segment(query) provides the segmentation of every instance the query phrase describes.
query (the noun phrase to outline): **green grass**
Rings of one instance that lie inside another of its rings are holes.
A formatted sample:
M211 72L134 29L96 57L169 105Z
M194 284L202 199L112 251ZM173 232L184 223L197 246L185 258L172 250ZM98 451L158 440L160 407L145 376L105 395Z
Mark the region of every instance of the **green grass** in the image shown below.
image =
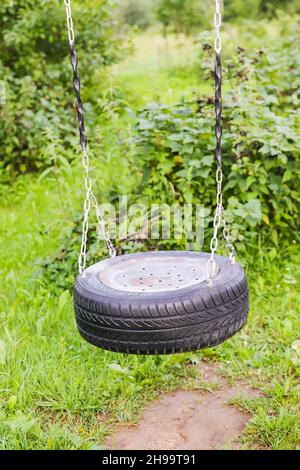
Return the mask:
M268 247L257 247L255 255L249 255L245 261L249 279L251 310L249 323L242 332L217 348L189 354L160 357L137 357L111 353L97 349L85 343L76 332L71 293L45 281L42 275L39 261L52 256L60 247L62 233L72 227L74 214L80 209L82 196L80 167L76 164L73 170L62 169L58 181L51 175L39 180L36 176L21 177L7 193L2 192L0 210L1 263L0 268L0 449L82 449L101 448L105 436L112 431L116 423L133 422L137 420L142 406L163 391L181 386L191 388L204 387L199 381L199 363L203 360L217 362L221 370L233 384L241 378L261 391L261 397L254 400L236 400L237 404L253 415L241 439L242 448L300 449L299 377L300 373L300 311L299 264L295 246L283 251L272 262L268 257ZM170 62L156 68L155 88L151 79L151 63L154 52L148 36L140 39L142 45L134 58L129 58L118 76L123 87L128 87L132 101L140 105L159 94L164 101L178 99L183 90L190 92L198 86L196 75L187 78L177 60L178 49L173 45ZM112 149L106 152L104 161L96 161L95 175L104 196L109 193L112 179L117 190L126 191L134 181L129 178L126 162L122 163ZM194 50L186 44L185 61L194 58ZM168 95L168 87L174 91Z

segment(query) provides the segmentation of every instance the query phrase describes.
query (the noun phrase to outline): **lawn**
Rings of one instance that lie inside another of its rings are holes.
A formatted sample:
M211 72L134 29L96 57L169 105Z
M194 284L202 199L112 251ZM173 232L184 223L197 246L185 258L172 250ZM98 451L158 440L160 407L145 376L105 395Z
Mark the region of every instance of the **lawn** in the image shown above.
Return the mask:
M280 249L270 259L268 246L257 246L256 253L243 259L249 279L251 309L249 323L240 334L214 349L173 356L143 357L128 356L99 350L85 343L77 334L73 312L71 292L58 287L54 279L50 284L42 268L42 261L60 251L62 235L72 228L74 214L80 209L82 196L80 166L76 163L73 168L63 167L58 175L51 173L42 177L27 174L1 195L0 214L1 257L0 332L0 449L102 449L104 439L118 423L136 422L142 406L164 391L181 387L197 389L203 387L199 374L200 361L214 361L233 384L241 378L262 392L259 399L237 401L240 407L253 414L240 440L241 449L300 449L299 379L300 375L300 298L299 277L300 271L296 244ZM163 102L177 100L183 93L190 94L195 90L205 90L206 85L198 84L196 73L188 73L185 64L196 59L193 43L189 40L171 38L166 49L162 38L145 35L138 38L136 53L113 71L120 87L127 91L131 101L137 105L153 99L158 94ZM119 164L112 151L103 164L97 160L95 172L104 196L108 193L111 173L117 181ZM120 169L121 176L127 172L125 163ZM183 54L187 63L183 64L179 59Z

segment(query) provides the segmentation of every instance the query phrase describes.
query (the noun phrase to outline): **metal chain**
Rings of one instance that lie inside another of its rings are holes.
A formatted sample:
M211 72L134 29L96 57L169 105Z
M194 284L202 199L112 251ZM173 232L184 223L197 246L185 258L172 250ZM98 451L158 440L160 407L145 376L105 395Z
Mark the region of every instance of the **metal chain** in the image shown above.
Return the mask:
M228 256L232 264L234 264L236 259L236 252L234 247L231 241L231 237L230 232L227 226L227 224L225 219L224 210L223 212L222 220L223 230L223 237L226 243L225 246L227 253Z
M222 46L222 42L220 34L221 25L222 25L221 5L221 0L215 0L215 5L214 24L216 32L215 43L215 50L216 54L220 54L221 52Z
M64 0L66 11L68 35L71 53L71 62L73 70L73 85L76 95L76 105L80 138L80 142L82 150L82 165L85 172L84 185L86 193L84 203L84 216L83 221L81 246L78 263L79 265L79 273L84 274L86 268L87 246L87 241L89 226L89 215L92 204L96 212L99 233L102 234L106 242L110 257L116 256L116 251L109 237L105 224L102 211L92 190L92 181L89 175L90 164L87 149L87 140L84 121L83 105L80 92L81 88L80 78L78 74L78 60L75 45L75 35L74 31L71 7L71 0Z
M85 175L84 184L86 192L84 203L84 216L82 228L82 236L80 253L78 258L79 272L81 274L83 274L86 268L87 243L87 239L89 226L89 215L91 204L91 191L92 183L89 174L89 160L87 152L84 149L83 153L82 162L83 167L85 170Z
M71 0L64 0L65 5L66 9L67 24L68 34L69 41L70 45L75 42L75 35L73 26L73 22L71 8Z
M235 251L230 239L230 234L226 222L224 213L222 187L223 178L222 165L222 79L222 74L221 55L222 43L220 33L222 21L221 10L221 0L215 0L215 5L214 24L216 32L215 42L214 46L216 55L215 68L215 105L216 123L215 127L216 143L215 155L217 164L216 177L216 208L213 223L213 235L210 244L210 257L207 266L207 280L209 284L212 284L212 280L216 272L215 252L218 250L218 233L222 224L223 228L223 237L226 243L226 249L230 260L233 264L235 261Z
M106 243L109 252L109 256L113 258L114 257L116 256L116 250L111 241L105 224L103 213L93 192L91 190L91 196L92 204L95 209L98 225L98 229L99 235L103 237Z

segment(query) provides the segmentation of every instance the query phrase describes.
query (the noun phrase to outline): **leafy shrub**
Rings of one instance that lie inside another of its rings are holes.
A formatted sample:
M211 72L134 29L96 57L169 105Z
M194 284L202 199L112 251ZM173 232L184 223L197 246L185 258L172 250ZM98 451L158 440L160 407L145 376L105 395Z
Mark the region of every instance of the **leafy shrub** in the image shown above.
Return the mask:
M47 128L56 129L59 135L65 134L65 142L68 143L69 135L74 142L75 124L75 115L73 120L70 111L74 112L74 99L71 84L71 72L67 39L64 3L58 0L14 0L2 0L0 7L0 69L1 79L5 86L5 99L0 107L0 145L4 149L2 167L7 171L23 172L47 166L49 162L44 159L41 150L47 143L43 131ZM97 99L94 92L101 80L100 68L117 60L122 53L121 47L122 41L117 33L111 13L111 2L107 0L79 1L73 0L73 14L76 27L80 66L80 70L84 71L83 84L84 97L91 103L95 104L94 108L97 113Z
M234 237L241 242L246 238L257 240L258 233L268 232L276 246L281 235L292 241L296 236L299 226L299 190L297 181L300 175L299 156L300 152L299 133L300 126L298 80L300 70L299 55L299 40L295 37L285 37L278 45L268 51L247 52L239 47L234 57L227 60L224 65L225 81L228 89L224 101L224 133L223 142L225 182L224 187L225 199L228 203L228 216L234 227ZM139 192L153 202L183 202L203 203L207 209L215 206L214 167L214 121L212 96L169 106L153 102L137 113L137 124L134 139L138 162L142 164L144 170ZM211 62L210 45L203 44L201 61L209 72L206 78L211 78L211 67L207 68L207 62Z

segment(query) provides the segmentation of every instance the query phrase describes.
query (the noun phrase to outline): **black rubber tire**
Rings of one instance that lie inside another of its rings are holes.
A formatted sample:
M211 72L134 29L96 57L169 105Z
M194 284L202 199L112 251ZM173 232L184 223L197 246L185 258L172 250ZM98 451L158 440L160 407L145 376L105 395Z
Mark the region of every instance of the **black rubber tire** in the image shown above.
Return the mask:
M211 286L204 282L178 290L155 293L140 293L124 292L113 289L105 285L97 278L95 288L95 279L79 276L76 280L74 288L74 304L78 330L84 339L95 346L112 351L133 354L166 354L184 352L214 346L221 343L232 336L242 328L247 321L249 306L247 281L241 265L237 263L231 264L227 258L215 256L220 269ZM198 255L208 257L207 253L198 253ZM175 252L183 255L188 252ZM145 255L141 252L138 256Z

